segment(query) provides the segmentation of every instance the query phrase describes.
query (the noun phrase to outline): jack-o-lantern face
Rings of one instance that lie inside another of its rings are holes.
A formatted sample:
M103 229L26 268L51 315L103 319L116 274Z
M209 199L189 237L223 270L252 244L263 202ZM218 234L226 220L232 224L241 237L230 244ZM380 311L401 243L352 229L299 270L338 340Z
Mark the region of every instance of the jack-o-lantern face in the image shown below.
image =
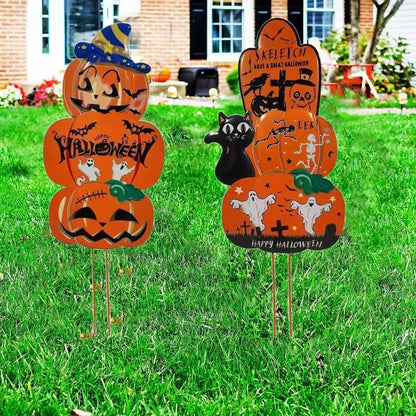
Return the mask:
M264 114L273 109L285 110L285 105L283 97L274 97L272 91L267 97L263 96L255 96L251 104L251 109L255 116L260 117Z
M114 111L121 113L130 112L139 116L145 111L148 99L148 84L146 75L132 69L120 66L100 63L91 63L81 59L76 59L67 68L64 76L63 85L63 92L64 104L69 114L75 116L92 110L103 113Z
M315 99L315 87L307 83L305 84L298 82L291 87L290 92L290 99L292 102L292 108L296 107L303 108L308 107Z
M87 247L99 249L108 249L121 246L137 246L143 244L151 233L153 222L153 208L149 199L139 190L131 185L127 185L117 181L110 181L111 183L91 182L80 186L72 190L65 189L55 195L51 203L50 214L50 222L52 231L57 238L68 243L77 243Z

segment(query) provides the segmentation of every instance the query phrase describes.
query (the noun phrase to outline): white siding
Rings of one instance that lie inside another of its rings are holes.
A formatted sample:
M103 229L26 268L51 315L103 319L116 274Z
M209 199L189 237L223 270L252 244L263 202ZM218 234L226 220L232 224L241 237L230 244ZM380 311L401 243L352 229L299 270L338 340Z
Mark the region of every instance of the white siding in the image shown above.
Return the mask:
M408 50L409 50L408 60L416 65L416 0L405 0L404 2L396 14L391 19L383 33L388 33L391 37L397 38L400 36L405 38L409 44Z

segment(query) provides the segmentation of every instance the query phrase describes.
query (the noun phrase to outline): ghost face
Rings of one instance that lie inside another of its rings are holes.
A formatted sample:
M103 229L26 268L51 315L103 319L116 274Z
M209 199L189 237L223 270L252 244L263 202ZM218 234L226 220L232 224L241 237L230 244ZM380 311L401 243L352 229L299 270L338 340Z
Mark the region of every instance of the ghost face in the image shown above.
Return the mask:
M254 202L258 199L256 191L250 191L248 194L248 200L252 200L250 201Z
M316 198L314 197L309 197L308 200L307 204L311 207L313 207L316 203Z
M290 100L292 101L293 105L300 108L304 108L310 105L315 99L315 86L311 85L299 83L295 83L290 90Z

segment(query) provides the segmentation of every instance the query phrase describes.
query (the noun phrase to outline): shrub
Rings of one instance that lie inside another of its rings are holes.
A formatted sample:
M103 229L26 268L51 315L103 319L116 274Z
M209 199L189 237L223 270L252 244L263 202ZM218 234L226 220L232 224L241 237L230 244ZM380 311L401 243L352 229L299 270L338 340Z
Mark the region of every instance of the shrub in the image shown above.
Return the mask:
M238 68L236 67L226 76L226 81L230 89L234 95L240 95L240 90L238 74Z
M413 64L406 61L406 56L408 53L408 44L403 37L395 39L386 35L381 37L375 51L374 62L373 82L378 91L382 93L394 93L410 87L410 81L416 74L415 68ZM324 41L322 46L327 49L338 63L349 63L348 41L344 31L340 32L334 29ZM360 57L363 56L368 40L365 35L360 34L359 44L360 48Z
M56 105L62 103L62 84L54 78L50 80L44 80L42 84L34 89L32 93L28 94L28 104L36 106L47 105Z
M27 98L23 88L16 84L9 83L4 85L4 86L0 88L0 108L4 108L17 105L19 104L22 105L26 104Z
M386 36L380 39L375 52L375 59L374 76L373 80L379 92L386 93L394 93L411 86L410 80L416 75L414 64L410 62L406 62L406 56L408 53L408 44L404 37L400 37L396 39Z

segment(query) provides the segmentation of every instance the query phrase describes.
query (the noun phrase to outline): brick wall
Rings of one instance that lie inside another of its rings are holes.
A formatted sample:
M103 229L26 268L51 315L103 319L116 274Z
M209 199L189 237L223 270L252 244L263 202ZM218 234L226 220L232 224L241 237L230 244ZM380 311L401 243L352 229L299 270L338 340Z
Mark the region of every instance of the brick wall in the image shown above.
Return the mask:
M271 0L272 8L272 17L275 18L282 18L287 19L288 0Z
M219 62L189 59L190 41L190 14L188 1L161 0L157 2L150 0L142 0L140 16L130 21L133 29L138 31L140 39L139 52L140 59L150 64L154 72L162 66L168 67L172 74L172 79L177 79L179 67L217 66L219 75L219 89L222 93L230 94L225 78L237 63L233 62ZM272 0L272 17L287 17L287 0Z
M0 83L11 82L20 82L26 79L26 0L0 0L0 48L2 56L0 63Z
M219 78L219 90L225 93L230 93L225 78L236 63L218 62L199 60L190 60L190 18L189 1L183 1L173 2L170 0L163 0L156 2L149 0L143 0L142 3L140 16L132 22L133 30L138 30L140 39L139 49L140 51L140 59L150 64L153 72L157 72L162 66L168 67L172 75L172 79L177 79L180 67L215 66L218 68Z
M361 0L360 3L360 26L361 30L367 31L368 33L372 33L374 14L374 6L371 0Z

